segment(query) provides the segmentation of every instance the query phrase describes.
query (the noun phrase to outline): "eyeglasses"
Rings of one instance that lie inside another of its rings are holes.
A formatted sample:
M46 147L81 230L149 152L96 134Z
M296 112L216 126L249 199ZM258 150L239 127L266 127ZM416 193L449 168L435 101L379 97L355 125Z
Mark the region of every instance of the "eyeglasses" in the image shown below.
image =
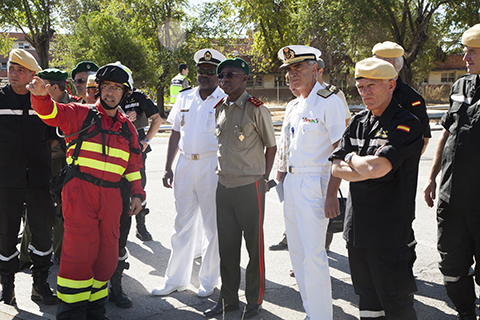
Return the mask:
M222 73L218 74L218 78L220 79L224 79L225 78L230 79L234 77L234 75L239 74L243 74L240 72L228 72L226 73Z
M102 83L102 87L101 85L102 90L106 90L113 91L117 93L123 93L124 89L120 87L111 85L103 84Z
M202 75L207 74L205 75L211 76L215 74L215 70L211 69L209 69L197 68L197 73L200 75Z
M81 78L79 79L74 79L73 82L75 84L81 84L79 85L86 83L87 81L87 79Z

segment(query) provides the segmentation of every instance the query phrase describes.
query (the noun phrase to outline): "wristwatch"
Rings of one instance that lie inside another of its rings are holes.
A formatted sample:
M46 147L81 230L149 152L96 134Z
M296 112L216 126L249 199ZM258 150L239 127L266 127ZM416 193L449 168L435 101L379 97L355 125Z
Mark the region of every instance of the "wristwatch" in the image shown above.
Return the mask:
M145 137L143 141L147 144L151 143L150 142L150 140L149 139Z
M351 152L349 153L345 156L344 161L345 162L349 165L354 154L355 156L355 153L353 152Z

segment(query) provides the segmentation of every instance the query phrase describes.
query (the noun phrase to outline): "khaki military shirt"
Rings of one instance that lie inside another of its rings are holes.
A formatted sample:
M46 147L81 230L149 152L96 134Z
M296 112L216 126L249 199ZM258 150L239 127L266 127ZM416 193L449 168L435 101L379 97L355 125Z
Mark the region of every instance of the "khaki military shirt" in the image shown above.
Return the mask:
M237 187L247 185L261 179L265 172L266 167L265 154L265 147L274 147L276 143L273 125L270 112L266 106L256 98L252 98L246 91L231 105L227 96L215 107L216 129L215 134L217 138L218 150L218 160L217 173L219 177L219 182L227 188Z

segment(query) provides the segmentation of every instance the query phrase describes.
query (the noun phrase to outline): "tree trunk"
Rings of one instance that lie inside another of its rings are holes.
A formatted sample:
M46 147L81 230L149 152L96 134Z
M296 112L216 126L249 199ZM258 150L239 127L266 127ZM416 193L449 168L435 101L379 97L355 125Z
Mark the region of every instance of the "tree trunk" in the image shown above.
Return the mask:
M156 90L157 98L157 108L158 106L160 116L164 119L168 118L167 117L166 112L165 114L164 96L164 90L165 86L164 83L159 83L157 86Z

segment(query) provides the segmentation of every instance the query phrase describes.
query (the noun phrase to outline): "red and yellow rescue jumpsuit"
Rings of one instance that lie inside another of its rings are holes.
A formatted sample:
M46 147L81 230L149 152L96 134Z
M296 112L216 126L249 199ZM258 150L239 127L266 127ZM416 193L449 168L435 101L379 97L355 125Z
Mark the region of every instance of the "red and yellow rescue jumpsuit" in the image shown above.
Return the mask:
M57 281L57 295L62 302L79 306L88 304L106 298L108 294L107 283L113 274L117 265L118 255L119 221L122 210L122 200L119 188L100 187L90 182L75 177L64 186L62 194L64 223L65 230L60 268ZM131 182L131 195L140 194L145 200L145 193L141 185L141 177L139 169L142 165L141 155L130 151L130 147L139 149L135 126L119 111L114 118L108 117L98 100L96 106L100 114L101 125L103 129L120 132L123 123L127 121L132 137L130 142L122 135L105 134L105 157L102 153L102 134L100 133L82 143L79 155L75 164L79 166L80 171L103 181L118 182L123 175ZM65 105L54 102L49 96L32 96L32 107L43 121L50 126L59 126L66 136L80 130L89 111L89 106L73 103ZM73 145L67 150L67 163L72 163ZM66 139L67 144L78 135ZM92 126L88 131L93 130L96 126Z

